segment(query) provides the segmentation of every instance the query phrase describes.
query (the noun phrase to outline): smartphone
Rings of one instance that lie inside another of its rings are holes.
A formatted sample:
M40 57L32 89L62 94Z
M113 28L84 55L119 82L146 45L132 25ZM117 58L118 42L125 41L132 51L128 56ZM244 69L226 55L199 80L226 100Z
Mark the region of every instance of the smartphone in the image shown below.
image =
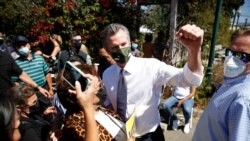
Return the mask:
M84 77L84 72L83 72L73 64L69 61L67 61L64 66L63 71L62 77L74 90L75 88L75 81L79 81L80 82L82 91L84 91L90 84L90 80Z

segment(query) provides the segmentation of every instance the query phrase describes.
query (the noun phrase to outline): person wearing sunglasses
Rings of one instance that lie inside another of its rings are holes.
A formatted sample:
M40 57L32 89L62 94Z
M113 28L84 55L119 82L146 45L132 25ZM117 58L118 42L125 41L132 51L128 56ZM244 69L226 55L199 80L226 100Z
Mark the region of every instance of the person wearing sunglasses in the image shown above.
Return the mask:
M241 32L235 36L232 40L230 45L230 49L226 49L226 57L224 63L224 81L221 86L214 94L203 113L197 125L196 130L193 137L193 141L201 141L199 140L208 141L250 141L250 93L249 95L250 87L250 30L246 30Z

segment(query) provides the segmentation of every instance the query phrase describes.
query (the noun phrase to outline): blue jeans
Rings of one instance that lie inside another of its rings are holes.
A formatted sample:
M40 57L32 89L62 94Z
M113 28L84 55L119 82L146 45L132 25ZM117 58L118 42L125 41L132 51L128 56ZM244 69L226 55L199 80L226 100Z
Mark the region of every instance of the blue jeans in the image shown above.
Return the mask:
M170 97L163 102L163 106L166 111L168 118L172 121L177 119L176 114L175 116L172 110L172 108L177 106L179 99L178 99L174 96L172 96ZM194 104L194 102L193 98L189 98L191 99L187 100L181 105L185 120L185 124L189 123L189 121L191 117L191 111Z

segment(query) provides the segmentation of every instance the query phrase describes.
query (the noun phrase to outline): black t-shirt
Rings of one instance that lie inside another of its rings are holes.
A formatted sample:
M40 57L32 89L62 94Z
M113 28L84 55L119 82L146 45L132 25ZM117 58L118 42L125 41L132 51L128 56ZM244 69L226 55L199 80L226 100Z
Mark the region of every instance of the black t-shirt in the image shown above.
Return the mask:
M41 141L41 139L38 135L37 131L35 130L39 129L39 126L34 126L37 124L34 121L28 118L22 117L21 115L20 119L21 123L19 127L19 128L21 135L22 139L21 137L21 141Z
M11 76L18 76L22 73L22 69L18 66L14 60L10 55L9 53L0 51L0 93L3 92L3 93L7 91L10 87L14 86L13 82L11 80Z
M49 123L42 118L38 116L35 116L39 118L33 119L21 116L20 119L21 123L19 127L19 128L21 135L21 141L43 141L47 140L48 134L51 130L51 127Z
M79 57L84 63L88 62L86 61L87 57L87 54L81 51L78 52L78 54L76 54L69 50L65 50L61 51L61 52L59 56L59 60L58 58L59 62L59 70L63 69L64 65L66 62L67 61L69 61L71 56L74 56Z
M99 58L99 62L98 71L99 75L101 78L102 79L103 72L109 67L111 66L111 65L105 57L101 56Z
M45 45L47 46L41 45L40 44L40 48L42 52L42 53L47 55L50 56L53 51L54 47L53 43L50 41L49 40L48 44Z

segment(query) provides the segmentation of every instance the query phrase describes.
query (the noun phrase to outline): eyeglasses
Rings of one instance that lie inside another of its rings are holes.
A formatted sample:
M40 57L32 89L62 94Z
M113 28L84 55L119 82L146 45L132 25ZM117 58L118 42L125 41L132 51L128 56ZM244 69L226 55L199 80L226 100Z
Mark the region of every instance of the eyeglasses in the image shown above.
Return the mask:
M36 100L30 105L26 104L25 106L30 107L35 105L39 102Z
M245 63L249 62L250 60L250 54L242 52L236 52L232 50L227 48L225 54L225 56L232 56L236 57Z

